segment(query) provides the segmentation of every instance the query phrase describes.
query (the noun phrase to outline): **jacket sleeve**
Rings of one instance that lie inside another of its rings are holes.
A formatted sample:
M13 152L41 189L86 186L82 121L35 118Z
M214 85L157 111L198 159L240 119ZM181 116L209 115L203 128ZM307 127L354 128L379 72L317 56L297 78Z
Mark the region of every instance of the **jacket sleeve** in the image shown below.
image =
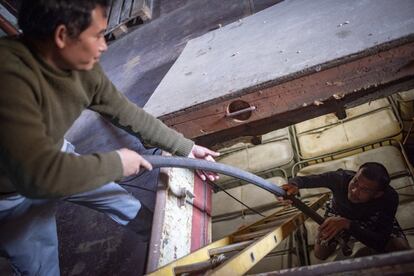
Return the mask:
M184 138L183 135L170 128L159 120L142 109L130 101L121 93L116 89L112 83L106 76L98 65L95 69L98 73L99 83L96 93L89 108L99 113L114 124L140 139L145 143L162 149L174 154L184 156L188 156L194 144L191 140Z
M396 200L394 197L393 200L389 202L384 202L385 206L383 210L379 211L376 215L373 221L369 222L373 224L370 228L363 227L356 221L351 221L349 232L353 236L361 242L367 246L374 249L379 252L383 251L390 237L393 228L393 224L398 205L398 195Z
M77 156L59 151L61 146L48 135L46 126L43 121L41 110L41 97L35 91L39 90L38 84L33 73L22 65L10 69L0 68L0 122L1 126L0 143L0 163L17 192L27 197L36 198L53 198L66 196L96 188L104 184L122 178L122 165L119 155L115 152Z
M343 179L341 175L343 171L341 170L337 170L339 171L329 172L325 173L316 175L300 176L295 177L290 180L289 179L289 183L296 185L299 189L306 188L318 188L323 187L328 188L332 190L332 187L343 181Z

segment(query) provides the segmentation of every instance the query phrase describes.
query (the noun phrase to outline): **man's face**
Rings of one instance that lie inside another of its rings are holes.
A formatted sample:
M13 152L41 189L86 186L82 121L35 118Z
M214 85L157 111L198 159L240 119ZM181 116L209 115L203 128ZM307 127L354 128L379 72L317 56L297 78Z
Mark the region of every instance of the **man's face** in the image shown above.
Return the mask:
M78 70L89 70L93 68L94 64L98 62L102 53L107 50L107 46L104 35L107 25L107 20L104 7L98 6L91 13L91 25L86 29L76 38L67 38L65 46L60 51L60 57L62 60L61 69Z
M374 181L368 179L362 175L361 170L359 170L349 183L348 190L348 198L351 202L356 203L364 203L376 198L380 197L383 193L383 191L379 190L379 185Z

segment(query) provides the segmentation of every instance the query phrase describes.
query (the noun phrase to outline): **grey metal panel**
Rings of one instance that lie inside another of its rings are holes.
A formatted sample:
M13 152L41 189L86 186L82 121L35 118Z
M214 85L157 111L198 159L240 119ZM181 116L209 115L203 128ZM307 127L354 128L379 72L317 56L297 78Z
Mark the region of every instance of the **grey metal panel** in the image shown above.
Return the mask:
M180 53L189 39L199 36L220 23L224 25L248 15L245 1L235 0L192 0L181 7L147 24L134 31L129 35L112 43L109 49L102 57L101 64L117 88L142 107ZM178 0L169 3L179 5Z
M189 41L181 55L160 84L144 108L155 116L170 114L203 103L234 95L238 92L242 92L267 83L278 83L287 76L298 73L307 68L316 66L316 70L324 69L317 66L334 60L343 59L385 43L408 37L414 33L414 1L408 0L389 1L385 0L316 0L312 1L300 0L290 0L276 5L254 15Z
M250 0L251 6L252 11L257 12L269 7L285 0Z

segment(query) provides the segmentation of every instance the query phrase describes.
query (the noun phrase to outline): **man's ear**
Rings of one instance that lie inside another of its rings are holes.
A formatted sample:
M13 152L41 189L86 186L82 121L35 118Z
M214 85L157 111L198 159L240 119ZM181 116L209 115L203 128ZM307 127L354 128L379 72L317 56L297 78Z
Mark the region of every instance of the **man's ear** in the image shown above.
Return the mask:
M60 49L64 48L67 44L69 39L67 27L65 25L61 24L56 29L54 35L54 41L57 47Z

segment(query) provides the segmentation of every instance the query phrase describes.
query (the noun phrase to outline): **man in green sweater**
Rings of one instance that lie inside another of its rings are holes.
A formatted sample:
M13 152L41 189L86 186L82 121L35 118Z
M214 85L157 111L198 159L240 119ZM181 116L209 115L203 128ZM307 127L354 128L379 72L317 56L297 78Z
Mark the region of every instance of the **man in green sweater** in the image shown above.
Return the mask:
M1 125L0 144L0 254L10 260L16 272L31 275L59 275L56 226L53 204L55 199L64 199L83 204L106 213L117 222L124 225L135 218L140 208L140 202L113 181L136 174L143 168L151 170L151 165L137 153L126 148L106 153L99 153L80 156L74 152L72 145L64 139L65 133L86 108L97 112L112 123L149 144L163 149L177 155L213 160L217 153L196 145L132 103L114 87L103 72L98 63L100 56L107 48L104 35L107 24L107 14L108 0L23 0L19 14L19 25L24 34L20 37L0 39L0 121ZM202 179L209 178L213 181L218 175L207 173L200 175Z

